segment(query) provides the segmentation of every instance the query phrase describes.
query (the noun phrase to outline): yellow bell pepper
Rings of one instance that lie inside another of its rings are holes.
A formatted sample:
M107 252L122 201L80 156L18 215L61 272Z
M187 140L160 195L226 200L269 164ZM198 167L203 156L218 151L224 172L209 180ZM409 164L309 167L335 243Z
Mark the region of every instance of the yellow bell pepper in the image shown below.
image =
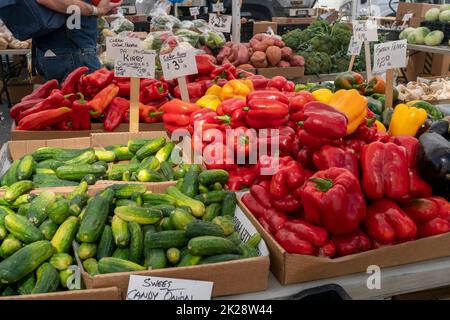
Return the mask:
M383 123L378 120L376 120L375 123L375 125L378 131L386 132L387 131L386 128Z
M347 127L347 135L351 134L357 129L360 124L364 122L367 115L367 107L368 103L367 98L359 94L357 90L353 89L349 90L341 89L334 93L328 103L330 105L334 107L345 114L348 120Z
M245 100L247 95L252 91L254 91L253 85L251 80L232 80L225 84L222 88L222 90L220 94L220 98L222 101L231 98L240 98L244 100Z
M208 95L213 95L218 97L219 99L222 91L222 87L219 86L215 84L208 88L205 94L205 96Z
M427 119L427 113L425 110L413 107L409 107L405 104L400 104L395 107L389 127L388 133L392 136L406 135L415 136L417 132L422 125Z
M215 95L208 94L206 95L205 95L196 101L196 104L201 107L203 108L207 108L211 109L215 111L220 103L221 103L221 100Z
M320 89L319 89L312 92L313 97L319 102L328 103L333 95L333 93L331 90L324 88Z

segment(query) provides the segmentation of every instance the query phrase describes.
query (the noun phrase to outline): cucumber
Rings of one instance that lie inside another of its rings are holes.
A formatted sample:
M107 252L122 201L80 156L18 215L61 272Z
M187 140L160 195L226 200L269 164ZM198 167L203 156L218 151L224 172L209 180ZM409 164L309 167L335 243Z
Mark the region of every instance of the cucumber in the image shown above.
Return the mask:
M5 225L0 225L0 241L4 240L7 237L8 233L5 227L3 226Z
M51 220L50 219L46 219L39 227L39 229L43 235L45 240L51 240L55 234L58 228L58 225Z
M169 248L166 253L167 259L172 265L173 265L177 264L180 260L181 254L179 249L177 248Z
M228 239L233 242L236 246L240 245L242 242L242 240L238 232L234 232L227 236L227 240ZM220 227L223 232L223 230L220 226L219 229Z
M179 230L173 230L168 231L164 231L151 233L146 232L144 242L145 247L151 249L156 248L160 248L167 249L173 247L181 247L185 246L188 242L188 238L186 236L185 231Z
M8 202L12 202L25 193L33 189L33 182L28 180L23 180L14 183L7 187L4 195L4 199Z
M113 252L112 257L121 259L126 260L130 259L129 258L130 250L129 248L118 248Z
M121 145L112 145L114 146L109 146L105 147L105 150L114 152L115 156L115 160L118 161L129 160L133 158L134 154L129 150L127 146Z
M209 205L213 203L219 203L223 201L229 192L229 191L224 190L221 190L217 191L210 191L207 193L203 193L196 196L195 199L200 201L204 203L205 205Z
M72 256L66 253L55 253L50 259L50 264L56 269L60 271L67 269L73 262L73 260Z
M142 196L144 203L146 203L152 205L157 205L162 204L171 205L175 206L177 204L177 200L173 197L167 194L155 193L147 192L142 195Z
M72 275L74 272L74 270L72 269L67 269L59 272L60 285L64 288L68 288L67 283L69 279Z
M67 218L65 222L60 225L52 239L51 243L56 250L57 253L67 253L69 250L75 237L78 227L79 223L79 219L76 217L70 216L72 217Z
M32 156L30 155L25 155L20 161L20 162L17 168L16 175L18 180L25 180L29 179L32 175L35 169L35 162Z
M81 211L85 206L87 202L88 198L89 197L85 194L83 195L78 195L74 197L74 198L70 200L69 213L72 216L76 216L76 217L80 215Z
M107 170L109 169L108 163L104 161L97 161L92 164L94 165L100 165L104 167L106 171ZM114 156L115 158L115 155Z
M30 207L31 207L31 204L29 203L25 204L24 204L20 206L17 210L17 214L21 215L22 216L26 216Z
M79 247L78 248L77 253L80 259L85 260L89 258L91 258L95 256L97 251L97 244L93 243L81 243Z
M144 159L143 159L139 166L138 171L145 169L148 169L158 171L160 168L160 163L157 158L153 156L150 156Z
M221 183L219 184L224 184L228 182L229 176L228 172L224 170L220 169L211 169L213 170L208 170L204 171L199 174L199 183L200 183L206 186L209 186L217 182Z
M242 259L243 258L239 255L235 254L218 254L220 255L215 255L203 258L201 262L201 264L209 264L222 262L236 260Z
M134 156L130 161L129 159L129 164L137 164L138 164L138 165L142 162L139 160Z
M193 199L185 195L178 189L174 186L170 186L166 189L166 193L171 196L175 198L176 202L176 205L181 206L188 206L192 209L193 215L198 218L199 218L203 216L205 212L205 205L201 202Z
M137 176L138 181L143 182L159 182L166 181L166 178L161 174L154 170L148 169L142 169L138 171Z
M7 284L13 283L18 281L38 267L42 263L47 260L53 255L54 251L52 244L48 241L42 240L30 244L18 250L12 255L1 262L0 263L0 283Z
M78 184L78 185L71 193L67 195L67 199L70 200L74 199L75 197L84 196L85 196L87 191L88 191L88 186L87 182L83 181Z
M129 172L133 173L137 171L139 167L139 164L113 164L111 168L111 169L108 170L107 175L107 179L110 180L122 180L124 172Z
M189 253L185 253L187 254L183 254L181 258L179 263L178 263L177 267L183 267L197 265L199 264L202 258L203 257L199 256L192 255Z
M31 294L33 289L34 289L36 282L36 278L33 272L30 273L30 274L23 278L18 282L17 291L20 295L24 295Z
M144 236L140 226L137 222L132 221L128 223L128 225L130 233L130 251L128 260L132 261L133 262L138 263L142 260L143 244Z
M114 196L114 191L108 188L103 191L99 193L91 199L91 201L87 204L86 211L81 221L79 229L77 235L77 240L81 242L93 242L97 241L100 236L104 226L110 210Z
M50 174L35 174L33 177L33 182L35 187L38 188L56 187L71 186L76 186L78 182L60 179L54 174L48 175Z
M130 239L130 233L128 229L128 222L122 219L117 215L114 215L112 219L111 226L112 231L115 243L118 247L123 248L127 247L129 245Z
M103 230L98 244L97 253L97 260L99 260L104 257L108 257L112 256L113 253L115 248L115 244L114 239L111 228L109 225L105 225Z
M201 194L208 193L210 190L205 186L201 184L199 186L199 193Z
M181 167L179 167L173 171L174 179L177 180L183 179L186 173L186 171Z
M260 242L262 238L260 234L258 232L254 234L247 240L247 242L246 243L251 246L255 248L257 247Z
M232 216L232 218L235 214L237 202L237 200L235 192L230 192L226 193L228 194L224 197L222 204L221 211L221 215L224 216Z
M162 218L158 226L158 231L161 231L174 230L175 228L171 222L171 219L169 217L166 217Z
M45 168L36 168L35 171L36 174L45 174L56 175L56 173L53 169Z
M98 261L93 258L89 258L85 260L84 260L82 264L85 270L90 276L94 276L98 274L99 274L98 265Z
M41 147L32 153L33 158L38 162L43 161L49 159L54 159L62 161L66 161L76 157L82 154L86 151L92 148L78 149L66 149L54 147Z
M66 161L65 160L65 165L69 165L67 166L74 165L78 165L91 164L98 160L95 154L94 150L90 149L91 150L87 150L78 156Z
M98 269L100 274L111 273L122 272L143 271L147 269L140 265L130 261L116 258L108 257L103 257L98 263Z
M162 174L166 179L168 181L174 180L174 176L172 167L167 161L163 161L160 165L160 170Z
M116 198L121 199L130 199L133 193L137 192L138 193L145 193L147 190L145 185L139 184L118 184L107 187L111 189L115 192L114 193Z
M9 214L15 214L15 212L13 210L6 206L0 206L0 224L3 225L4 225L4 218Z
M47 213L50 220L51 220L58 225L63 223L70 215L69 209L70 205L70 201L66 199L62 199L50 204L47 208Z
M99 178L105 175L106 171L104 167L100 165L82 164L74 164L72 165L65 165L60 167L56 169L56 174L59 179L67 180L72 181L81 181L85 176L92 173L95 177Z
M172 152L175 146L175 142L171 141L169 141L160 149L158 151L155 156L156 158L160 163L166 161L170 158Z
M241 252L237 246L233 242L226 238L221 237L209 236L202 236L190 239L189 241L188 246L189 253L193 255L200 256L206 256L222 254L240 254Z
M210 186L210 190L213 191L218 191L223 190L223 187L221 183L217 182L216 182Z
M96 183L97 179L97 177L93 174L88 174L86 175L80 180L85 182L89 185L94 185Z
M20 160L15 160L10 167L5 173L2 177L0 181L0 186L9 186L18 181L17 176L17 169L20 163Z
M25 204L30 204L30 203L32 200L31 194L22 194L14 200L14 202L10 204L9 205L10 208L16 210L21 206Z
M12 286L8 286L2 291L1 296L13 296L17 295L17 292Z
M48 169L55 170L59 167L65 164L65 162L57 160L51 159L47 159L49 160L45 160L36 164L36 171L39 169Z
M174 211L176 207L172 205L171 205L159 204L161 205L157 205L151 206L152 209L161 211L164 218L165 217L170 217L171 212L173 212ZM146 205L144 202L144 206Z
M42 271L41 275L37 279L35 286L32 291L32 294L43 293L55 292L58 287L60 282L59 273L51 264L46 262L40 268Z
M214 223L222 227L222 228L224 232L225 236L227 236L231 234L235 231L235 227L234 225L233 218L230 216L217 216L211 221Z
M150 249L146 248L144 250L144 267L150 269L161 269L166 267L167 263L166 251L163 249L158 248L154 249Z
M183 185L184 179L185 178L180 178L177 182L175 186L178 190L180 190L182 185Z
M19 240L25 243L30 243L38 241L44 239L43 235L39 229L35 226L25 217L15 214L10 214L5 217L5 226L7 230Z
M137 159L141 160L151 155L156 153L165 145L166 141L167 140L163 137L159 137L151 140L141 147L136 153L136 155Z
M240 244L239 245L238 247L241 252L241 256L244 258L256 257L260 255L259 254L255 247L252 246L247 243L244 242Z
M145 239L145 235L148 231L150 233L158 231L157 230L157 229L155 225L144 225L143 227L143 231L144 237Z
M221 206L219 203L213 203L206 207L206 208L204 216L203 215L202 220L207 221L211 221L220 214Z
M191 166L185 175L184 178L183 182L181 186L180 191L187 196L191 198L195 197L199 192L199 178L198 180L199 175L195 170L194 166Z
M126 207L128 206L133 207L139 207L139 206L136 201L135 201L128 199L119 199L115 201L115 206L118 207Z
M196 218L186 211L182 209L178 208L171 213L170 218L171 225L176 229L179 230L185 230L187 224L194 220L196 220Z
M224 233L222 228L216 224L212 223L213 222L199 220L195 219L187 224L186 227L186 236L189 238L193 238L201 236L213 236L224 237Z
M3 241L0 246L0 257L4 258L4 259L10 256L20 249L21 249L23 245L21 241L11 234L10 234L6 236L6 237Z
M46 190L39 194L36 198L31 201L31 205L27 213L27 218L33 225L38 226L47 218L48 214L48 206L54 203L56 199L56 195L54 192Z
M144 193L133 192L131 196L131 200L135 201L135 202L138 207L142 207L143 203L142 194Z
M95 150L94 152L96 157L98 161L110 162L114 162L116 157L115 153L113 151L103 150Z
M135 153L142 147L146 144L152 140L153 139L130 139L128 142L127 146L130 152Z

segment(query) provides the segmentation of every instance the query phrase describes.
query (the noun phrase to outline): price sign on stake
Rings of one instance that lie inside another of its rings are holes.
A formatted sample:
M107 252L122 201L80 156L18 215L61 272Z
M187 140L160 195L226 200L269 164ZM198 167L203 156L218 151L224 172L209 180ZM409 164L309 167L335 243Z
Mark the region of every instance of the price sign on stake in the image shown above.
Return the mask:
M384 43L374 45L374 72L378 72L385 71L389 69L402 68L406 67L407 40L400 40Z
M139 49L140 47L141 40L139 38L121 37L107 37L106 40L106 52L107 58L112 59L117 59L120 55L120 49Z
M356 41L353 35L350 40L348 49L347 54L348 55L353 56L357 56L360 54L362 45L362 41Z
M130 275L126 300L210 300L213 286L213 282L191 280L187 280L170 278Z
M224 11L224 7L222 2L216 2L218 3L213 3L212 6L212 11L215 12L219 12L219 13Z
M355 40L363 42L364 41L378 41L378 37L377 24L376 20L368 20L362 21L354 20L353 23L353 35Z
M189 10L190 11L190 15L195 17L196 18L199 14L200 16L200 12L199 7L190 7Z
M232 16L228 15L223 15L209 13L209 24L210 28L218 32L221 32L230 33L231 29L232 20Z
M122 48L119 55L115 60L114 69L116 77L125 77L148 78L154 78L155 74L155 58L156 54L154 50L130 49Z
M402 20L406 22L410 20L414 15L413 13L408 13L404 15L402 19Z

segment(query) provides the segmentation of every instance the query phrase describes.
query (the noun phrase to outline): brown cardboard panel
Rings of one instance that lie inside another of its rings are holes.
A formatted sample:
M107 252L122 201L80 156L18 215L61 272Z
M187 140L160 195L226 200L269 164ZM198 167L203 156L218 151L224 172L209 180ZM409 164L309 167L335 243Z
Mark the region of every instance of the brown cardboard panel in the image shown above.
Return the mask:
M257 69L257 73L258 75L262 75L266 77L271 78L275 76L283 76L289 79L303 77L305 68L303 66L301 67L295 67L273 68L259 68Z
M254 22L253 27L253 35L255 35L259 33L267 33L268 28L270 27L276 35L277 31L277 22L265 21L257 21L259 22Z
M78 131L76 130L71 131L51 130L32 131L24 130L16 130L14 125L12 126L11 133L11 140L31 140L54 139L60 139L80 137L89 137L93 133L106 133L103 128L103 124L99 123L94 123L96 124L92 124L91 130L82 130ZM160 131L164 130L163 123L140 123L139 128L140 132L155 131ZM120 132L129 132L129 125L122 123L116 129L113 133Z
M414 18L421 18L421 22L425 16L425 13L431 8L439 7L439 5L430 4L424 3L410 3L400 2L397 9L396 18L398 20L402 20L403 16L408 13L412 13L414 14Z
M275 22L279 24L310 24L318 18L316 17L302 17L304 18L298 17L274 17L273 16L272 21Z
M334 277L367 271L367 266L376 265L380 267L388 267L401 265L443 257L450 256L450 247L447 245L450 240L450 233L435 236L386 247L361 253L333 259L287 253L276 241L259 223L245 206L239 198L239 204L249 219L261 234L270 250L271 270L281 284L290 284Z
M68 291L40 294L21 295L5 297L0 297L0 300L120 300L121 298L120 290L116 287L105 287L105 288Z
M121 144L126 145L130 139L147 138L166 137L164 138L170 139L166 131L160 130L162 131L152 131L135 133L123 132L101 133L93 133L91 136L91 140L92 146L97 147L104 147L116 144Z

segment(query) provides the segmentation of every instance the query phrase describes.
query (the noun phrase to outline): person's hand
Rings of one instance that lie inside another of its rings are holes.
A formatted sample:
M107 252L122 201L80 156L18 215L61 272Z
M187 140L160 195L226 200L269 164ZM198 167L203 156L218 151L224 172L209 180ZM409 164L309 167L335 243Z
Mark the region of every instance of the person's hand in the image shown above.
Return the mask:
M113 2L110 0L101 0L97 6L98 11L98 15L101 16L106 15L106 14L120 6L122 4L122 0L121 0L117 2Z

